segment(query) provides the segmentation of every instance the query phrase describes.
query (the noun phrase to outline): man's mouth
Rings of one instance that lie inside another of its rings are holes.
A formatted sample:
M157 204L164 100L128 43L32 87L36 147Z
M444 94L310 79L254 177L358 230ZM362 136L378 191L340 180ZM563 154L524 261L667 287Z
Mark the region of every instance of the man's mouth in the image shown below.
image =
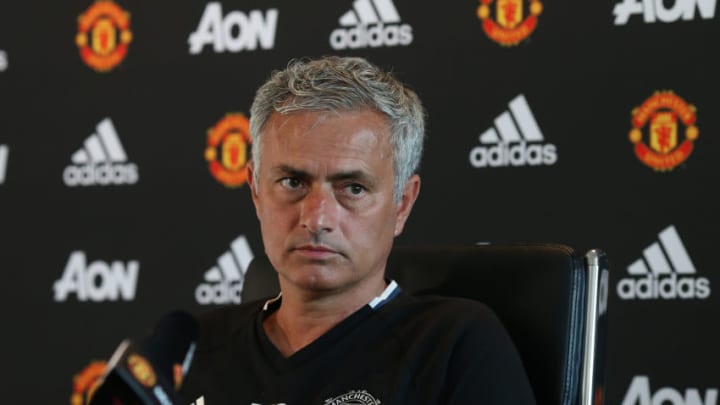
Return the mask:
M305 244L297 246L293 250L296 252L309 257L316 258L326 258L339 253L338 251L330 247L324 245L312 244Z

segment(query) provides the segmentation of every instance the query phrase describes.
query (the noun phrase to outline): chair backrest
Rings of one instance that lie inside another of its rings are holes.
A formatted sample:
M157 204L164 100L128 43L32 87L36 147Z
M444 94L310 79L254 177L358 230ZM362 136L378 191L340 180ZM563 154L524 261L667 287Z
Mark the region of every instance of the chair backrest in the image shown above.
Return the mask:
M582 256L568 246L553 244L489 244L476 246L450 247L396 247L391 254L386 271L387 277L396 280L403 289L413 294L433 294L469 298L483 302L492 308L504 324L519 351L538 403L548 405L603 404L605 372L605 343L607 316L607 261L602 251L593 250ZM242 300L263 298L278 293L277 278L266 257L258 257L251 264L246 275Z

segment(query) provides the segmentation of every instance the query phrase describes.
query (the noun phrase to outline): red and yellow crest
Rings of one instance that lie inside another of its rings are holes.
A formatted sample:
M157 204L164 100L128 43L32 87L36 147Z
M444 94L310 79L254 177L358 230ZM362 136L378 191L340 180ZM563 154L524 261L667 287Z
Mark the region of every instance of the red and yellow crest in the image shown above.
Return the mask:
M251 140L249 130L249 121L242 113L229 113L213 127L208 130L205 157L208 162L211 174L220 182L229 187L241 187L247 180L248 173L246 165L249 158Z
M658 91L632 112L632 123L633 127L629 135L630 140L635 146L635 153L642 162L653 169L660 171L671 170L685 161L693 150L693 143L697 138L700 130L695 126L696 118L696 108L671 91ZM685 128L684 139L681 139L681 127ZM644 133L647 126L647 134Z
M101 378L105 373L107 368L105 361L93 361L80 372L73 377L73 393L70 402L71 405L84 405L92 396L99 385Z
M543 9L542 3L538 0L531 0L529 3L529 12L526 18L524 4L526 0L480 0L480 5L477 10L477 15L481 19L483 28L488 37L500 44L506 46L511 46L516 45L531 34L537 26L538 18ZM492 2L496 3L494 8Z
M99 72L109 71L119 64L126 56L129 44L132 40L132 33L130 29L130 15L111 0L98 0L93 4L82 14L78 18L78 30L75 40L80 52L81 57L87 65Z
M147 387L152 387L157 383L157 379L154 370L148 361L141 355L134 353L129 355L127 359L128 368L138 382Z

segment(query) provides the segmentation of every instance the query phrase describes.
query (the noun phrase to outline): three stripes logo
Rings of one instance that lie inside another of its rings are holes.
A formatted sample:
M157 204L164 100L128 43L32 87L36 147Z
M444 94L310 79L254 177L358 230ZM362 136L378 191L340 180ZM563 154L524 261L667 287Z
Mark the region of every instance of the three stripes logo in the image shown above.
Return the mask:
M637 259L627 267L627 272L631 277L621 279L617 286L617 292L620 298L625 300L638 299L707 299L710 295L710 282L706 277L696 277L696 270L688 253L674 226L670 225L658 234L659 242L655 242L643 250L643 258Z
M4 50L0 49L0 72L3 72L7 70L9 65L8 61L8 57L6 52Z
M91 135L85 140L82 148L74 153L71 158L72 164L66 167L63 174L63 180L67 186L120 185L129 184L135 184L139 178L138 167L133 163L127 163L127 156L118 136L115 128L110 118L105 118L96 127L97 132Z
M222 255L218 258L217 265L208 270L204 275L205 283L200 284L195 291L195 297L198 303L203 305L214 304L228 304L232 303L239 304L241 301L241 295L245 274L250 263L254 257L247 240L245 236L241 235L234 240L230 245L230 250Z
M552 165L557 162L557 152L555 144L543 143L544 137L524 95L520 94L509 103L509 110L502 113L494 121L494 126L480 134L479 139L481 145L473 148L469 156L470 164L476 168L494 167Z
M7 145L0 145L0 185L4 184L6 176L6 172L7 166L8 161L9 149Z
M374 48L384 46L407 46L413 42L412 26L405 24L401 24L400 16L392 0L355 0L352 8L340 17L339 22L342 28L335 29L331 34L330 39L331 47L336 50L365 48L370 47Z

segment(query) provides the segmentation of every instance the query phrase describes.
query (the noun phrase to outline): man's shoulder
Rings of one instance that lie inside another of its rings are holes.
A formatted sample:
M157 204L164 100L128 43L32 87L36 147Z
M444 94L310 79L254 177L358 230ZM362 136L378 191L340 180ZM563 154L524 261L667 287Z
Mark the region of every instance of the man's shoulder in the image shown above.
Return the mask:
M417 295L403 294L397 299L383 307L377 314L384 319L388 327L407 333L407 336L416 339L422 336L428 337L435 336L438 331L442 331L442 337L450 339L459 339L470 336L482 336L486 339L492 336L506 336L505 328L492 309L484 303L470 299L432 295Z
M491 308L482 302L475 300L457 297L453 297L436 295L417 295L403 294L397 301L394 309L403 312L407 312L415 317L438 317L451 321L476 321L483 320L496 322L497 318ZM389 305L389 310L394 308Z
M196 317L199 327L198 351L209 351L218 348L227 344L231 336L244 330L253 327L257 314L261 311L265 301L259 300L240 304L215 308L199 313Z

